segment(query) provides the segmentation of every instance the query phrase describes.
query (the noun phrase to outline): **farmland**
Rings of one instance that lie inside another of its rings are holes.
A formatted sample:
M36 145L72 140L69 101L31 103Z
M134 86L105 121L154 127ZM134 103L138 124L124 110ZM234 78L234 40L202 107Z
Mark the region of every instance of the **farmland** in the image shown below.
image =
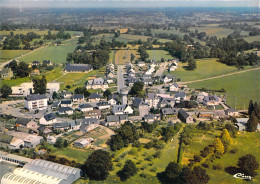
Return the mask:
M239 74L205 81L188 84L189 87L197 89L203 88L207 89L216 90L223 88L226 90L227 100L227 104L234 108L236 106L237 109L244 109L244 105L247 108L249 101L252 100L258 101L259 99L260 88L259 84L260 78L260 70L254 70L256 71L252 71Z
M205 33L209 36L217 36L219 38L227 37L229 34L233 33L233 30L225 28L219 27L218 24L209 24L209 25L198 27L191 27L190 30L193 31L198 30L200 32L207 32Z
M140 57L137 51L138 50L120 50L116 52L115 57L115 64L125 64L126 62L130 62L131 60L131 54L134 54L135 55L135 59L138 59Z
M173 72L169 72L172 74L179 78L181 78L181 81L189 81L207 78L210 77L216 76L232 72L237 71L237 68L233 66L228 66L224 64L217 62L217 59L213 58L209 58L204 59L200 59L196 60L197 62L197 69L193 71L189 71L185 69L187 68L187 63L179 63L179 66L177 70ZM168 72L164 72L167 73L169 73Z
M160 50L147 50L148 54L149 54L149 58L147 59L157 61L161 61L161 58L164 58L166 60L174 58L169 54L169 53L168 51Z
M29 50L0 50L0 63L13 59L17 57L22 56L22 55L27 53L31 51Z

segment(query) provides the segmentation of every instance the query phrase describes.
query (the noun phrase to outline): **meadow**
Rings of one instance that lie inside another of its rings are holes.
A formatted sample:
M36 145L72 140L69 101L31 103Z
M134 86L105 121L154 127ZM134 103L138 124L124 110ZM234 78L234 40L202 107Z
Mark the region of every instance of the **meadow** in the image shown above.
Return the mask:
M131 60L131 54L134 54L135 55L135 59L138 59L140 57L137 51L138 50L118 50L115 55L115 64L126 64L126 62L130 62Z
M198 30L198 32L206 32L207 36L217 36L219 38L227 37L230 34L234 32L234 30L229 29L217 26L219 25L217 24L211 24L207 25L199 27L191 27L190 30L193 31Z
M254 36L244 37L244 40L250 43L255 41L259 41L260 40L260 36L258 35L259 36Z
M21 57L20 61L24 61L28 63L32 63L35 60L37 60L41 62L44 60L50 60L54 63L66 63L66 59L67 55L69 52L73 52L75 49L76 48L78 39L77 38L73 38L73 39L65 41L64 41L62 45L54 46L48 46L31 53L23 57Z
M168 53L170 52L163 50L147 50L148 54L149 54L149 58L147 59L157 61L161 61L161 58L164 58L166 60L174 58Z
M29 50L0 50L0 63L16 58L25 54L31 51Z
M213 90L219 90L223 88L226 90L227 100L227 104L234 108L241 109L247 108L250 100L259 101L260 85L259 86L260 76L260 70L254 70L256 71L251 71L239 74L224 77L205 81L197 82L192 83L188 84L188 87L196 89L200 89L203 88Z
M177 70L173 72L170 72L171 75L172 73L175 77L180 78L182 82L190 81L207 78L224 74L237 71L237 68L232 66L228 66L219 62L218 63L216 58L207 58L205 59L197 59L196 61L197 65L197 69L193 71L190 71L186 69L188 65L187 63L183 63L179 62L179 65ZM167 71L166 70L165 74L169 73Z

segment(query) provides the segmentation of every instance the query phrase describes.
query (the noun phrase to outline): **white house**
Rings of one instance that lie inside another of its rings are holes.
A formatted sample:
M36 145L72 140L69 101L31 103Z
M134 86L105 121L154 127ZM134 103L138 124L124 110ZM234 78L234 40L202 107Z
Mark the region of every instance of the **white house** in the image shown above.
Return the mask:
M156 109L158 108L158 104L160 100L160 97L158 96L154 93L148 93L145 99L145 101L152 109L152 107Z
M25 99L25 106L28 110L32 111L30 110L42 110L47 109L48 103L48 98L47 96L43 94L44 95L32 94L34 95L27 96Z
M169 65L169 71L174 71L178 68L177 67L176 63L173 63Z
M173 76L169 75L166 75L162 77L161 80L162 82L167 83L173 81Z
M93 106L89 104L81 104L83 105L79 105L78 108L80 111L85 112L93 110Z
M58 111L59 114L62 115L67 114L68 115L72 115L73 113L73 109L69 107L61 107Z
M107 89L109 87L107 81L102 78L95 78L97 79L88 80L85 85L86 85L86 89L88 90L89 89L102 89L103 91Z
M57 122L56 116L52 113L44 115L41 119L40 117L39 123L42 125L50 125Z
M173 82L174 83L170 85L169 90L171 92L175 92L179 91L179 87L177 83Z
M117 105L113 106L113 111L112 109L113 113L113 114L117 115L124 114L133 114L134 111L133 111L132 107L131 107L127 105Z

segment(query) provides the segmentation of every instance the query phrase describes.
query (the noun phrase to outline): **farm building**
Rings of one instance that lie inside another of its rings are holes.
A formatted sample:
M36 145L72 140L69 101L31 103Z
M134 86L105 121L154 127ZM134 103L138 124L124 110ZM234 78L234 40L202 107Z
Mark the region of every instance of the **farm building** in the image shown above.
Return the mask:
M92 65L86 64L67 64L64 70L65 72L72 73L86 73L93 70L93 69Z
M178 112L178 117L182 122L187 123L193 123L194 121L193 122L193 117L188 114L187 112L182 109L181 108Z
M93 142L95 140L92 138L85 138L78 140L74 142L74 146L81 148L83 148L87 146Z

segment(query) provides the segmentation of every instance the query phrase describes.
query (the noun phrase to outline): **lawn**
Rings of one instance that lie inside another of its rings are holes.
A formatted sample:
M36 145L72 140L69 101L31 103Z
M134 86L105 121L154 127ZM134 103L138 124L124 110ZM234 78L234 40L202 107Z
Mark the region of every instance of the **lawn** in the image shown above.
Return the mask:
M213 58L208 58L206 59L197 59L197 69L193 71L190 71L186 70L187 64L188 63L179 63L178 69L175 72L169 72L182 80L180 81L185 81L183 82L197 80L220 75L228 73L237 71L237 68L232 66L228 66L219 62L217 62L217 59Z
M1 85L6 84L11 87L13 86L17 86L24 82L30 82L30 78L29 77L25 77L25 78L8 79L4 80L6 79L1 79L0 82L0 86L3 86Z
M125 64L126 62L130 62L131 60L131 56L132 52L136 57L134 58L137 59L140 57L137 51L138 50L120 50L116 52L115 59L115 64Z
M109 53L109 63L113 63L114 65L115 61L115 56L117 51L113 50Z
M166 60L174 58L168 53L170 52L163 50L147 50L148 54L149 54L149 58L147 59L157 61L161 61L161 58L164 58Z
M16 58L20 56L29 52L31 51L29 50L0 50L0 63L3 62Z
M255 70L257 71L252 71L225 77L210 80L206 81L191 83L187 85L191 88L199 89L204 88L214 90L218 90L222 88L226 89L227 100L227 104L234 108L241 109L247 108L250 100L259 101L260 87L259 83L260 79L260 70Z
M73 38L72 40L64 41L63 44L65 45L53 46L48 46L44 48L40 49L21 58L20 60L29 63L34 62L32 61L37 60L41 62L44 60L50 60L55 63L65 63L66 61L67 54L74 51L77 45L77 38Z

